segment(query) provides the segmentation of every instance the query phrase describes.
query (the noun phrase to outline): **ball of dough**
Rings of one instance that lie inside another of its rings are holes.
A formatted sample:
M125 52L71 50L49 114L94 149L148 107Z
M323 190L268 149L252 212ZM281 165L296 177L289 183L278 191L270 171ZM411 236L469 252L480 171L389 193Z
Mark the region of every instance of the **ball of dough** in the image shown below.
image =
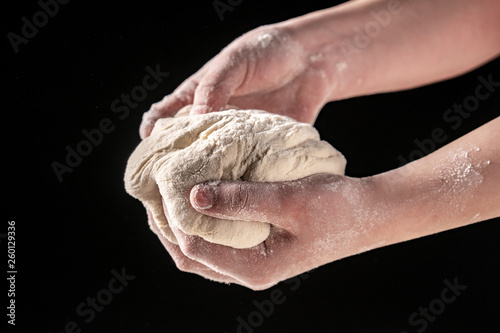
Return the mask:
M141 201L152 212L153 221L164 236L173 243L178 243L168 224L173 225L187 234L200 236L207 241L237 248L247 248L257 245L265 240L270 232L270 224L254 221L239 221L218 219L201 214L192 208L189 199L190 190L195 184L221 180L238 180L254 182L269 182L293 180L317 173L325 173L343 174L346 163L344 156L325 141L321 141L317 130L311 125L298 122L288 117L274 114L259 110L228 110L201 115L189 116L189 107L185 107L173 117L158 120L150 136L142 141L131 155L127 164L125 175L125 186L128 193ZM169 216L169 221L165 216L162 205L162 197L166 205Z

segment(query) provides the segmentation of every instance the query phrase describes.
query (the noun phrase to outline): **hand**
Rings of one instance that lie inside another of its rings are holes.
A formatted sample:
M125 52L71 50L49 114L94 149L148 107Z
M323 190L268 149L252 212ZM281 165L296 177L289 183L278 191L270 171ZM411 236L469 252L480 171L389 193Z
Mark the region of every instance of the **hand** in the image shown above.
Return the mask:
M289 116L299 121L313 123L322 107L326 103L330 85L318 60L284 29L275 25L262 27L249 32L230 44L196 73L186 80L172 93L153 105L144 115L140 130L141 138L148 137L157 119L171 116L185 105L194 104L190 114L201 114L220 110L227 105L233 105L246 109L260 109L275 113Z
M378 222L384 216L375 212L380 208L380 201L375 192L376 187L370 178L360 179L328 174L318 174L294 181L271 183L223 182L215 186L197 185L191 190L190 199L193 207L201 213L220 218L260 221L272 224L270 236L261 244L248 249L236 249L208 242L199 237L187 235L172 226L179 245L171 244L157 232L161 240L180 270L195 273L210 279L222 282L239 284L255 290L265 289L281 281L337 259L349 256L382 245L377 235ZM208 207L206 198L209 191L213 191L211 207L204 209L198 207Z

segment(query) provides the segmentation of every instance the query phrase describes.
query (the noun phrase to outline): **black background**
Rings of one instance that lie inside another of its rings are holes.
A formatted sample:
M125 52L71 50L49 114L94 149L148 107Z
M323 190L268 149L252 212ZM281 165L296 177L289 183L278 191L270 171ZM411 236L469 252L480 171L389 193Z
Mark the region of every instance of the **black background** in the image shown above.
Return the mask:
M9 31L20 35L23 15L30 19L41 7L34 1L8 2L2 9L2 58L4 137L3 142L4 218L0 232L6 234L8 220L16 220L17 275L16 286L16 327L7 326L11 332L63 332L67 322L74 321L82 332L237 332L238 318L258 320L255 303L269 300L271 290L281 290L286 300L252 330L262 332L417 332L407 319L411 314L440 296L445 279L467 285L467 289L426 328L425 332L499 332L500 268L499 219L492 220L340 260L315 270L297 286L296 282L282 283L266 291L255 292L240 286L219 284L177 270L169 256L147 225L145 213L140 203L126 194L123 188L123 173L128 156L139 142L138 129L142 114L154 102L161 99L235 38L253 28L331 6L332 1L242 1L220 19L211 2L121 2L73 1L61 6L57 14L15 53L7 37ZM344 153L348 161L347 175L368 176L400 166L398 155L407 158L417 147L414 141L429 138L433 128L442 128L447 136L446 144L500 115L500 89L493 94L455 131L442 117L445 111L474 93L480 75L500 81L500 63L497 59L468 74L448 81L409 91L358 98L327 104L315 124L322 137ZM55 161L64 162L67 144L74 148L84 137L81 131L95 129L103 118L110 118L115 127L88 156L59 182L50 165ZM146 66L157 66L170 75L122 120L111 109L111 102L142 83ZM108 286L114 269L136 277L88 323L76 311L77 306ZM4 279L3 308L7 306L7 286ZM7 240L1 237L2 252L7 253ZM6 272L6 254L1 269Z

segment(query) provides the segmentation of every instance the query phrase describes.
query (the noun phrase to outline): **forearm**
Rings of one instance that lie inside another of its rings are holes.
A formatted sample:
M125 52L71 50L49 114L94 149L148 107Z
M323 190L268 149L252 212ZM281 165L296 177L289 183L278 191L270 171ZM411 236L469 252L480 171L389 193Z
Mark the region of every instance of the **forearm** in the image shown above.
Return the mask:
M369 94L393 91L416 87L456 76L475 68L500 54L500 1L491 0L360 0L347 2L338 6L286 21L278 25L286 28L296 40L302 44L314 65L324 71L332 88L328 101Z
M389 244L416 238L500 216L500 116L492 121L429 155L392 171L376 176L374 180L381 185L380 197L385 199L385 209L390 213L385 225L380 227L376 232Z

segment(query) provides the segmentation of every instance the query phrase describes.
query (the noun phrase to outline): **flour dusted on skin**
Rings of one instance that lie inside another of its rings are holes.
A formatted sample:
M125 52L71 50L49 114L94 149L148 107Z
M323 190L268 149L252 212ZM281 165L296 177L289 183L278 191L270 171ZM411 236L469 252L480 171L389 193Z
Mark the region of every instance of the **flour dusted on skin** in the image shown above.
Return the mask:
M444 182L444 187L438 191L444 191L443 193L446 197L450 205L452 205L459 211L463 211L464 207L463 200L459 200L458 198L464 197L463 194L473 195L472 192L482 183L484 178L482 174L484 168L490 164L490 161L476 161L469 155L479 152L481 148L475 147L470 147L468 148L459 148L450 158L452 163L443 163L443 165L449 165L449 167L439 169L439 173Z
M169 241L176 243L176 239L170 228L171 224L187 234L200 236L208 241L237 248L248 248L259 244L269 236L270 224L253 221L239 221L218 219L198 213L190 206L189 193L193 185L210 182L214 184L222 180L238 180L258 182L274 182L299 179L317 173L328 173L343 174L346 162L343 155L326 142L320 140L318 132L311 125L298 122L290 118L258 110L229 110L201 115L189 116L190 106L179 111L175 117L158 120L150 136L141 142L129 159L125 175L125 186L128 193L142 201L152 214L151 220ZM169 216L167 221L161 200L163 199Z
M258 42L260 47L265 48L268 46L273 39L273 37L271 34L267 33L265 34L263 34L258 37Z

